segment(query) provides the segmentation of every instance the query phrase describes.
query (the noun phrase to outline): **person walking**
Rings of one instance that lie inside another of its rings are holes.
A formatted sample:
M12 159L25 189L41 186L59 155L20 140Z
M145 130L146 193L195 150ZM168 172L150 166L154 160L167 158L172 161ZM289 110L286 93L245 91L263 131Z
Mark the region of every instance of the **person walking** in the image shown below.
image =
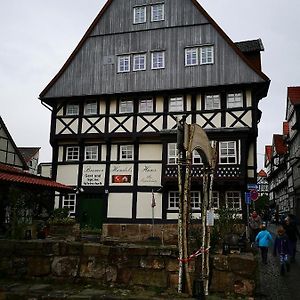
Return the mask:
M289 249L290 253L289 253L291 258L291 262L293 262L295 261L296 249L297 241L297 237L300 238L300 234L297 227L296 222L292 220L290 216L289 216L285 218L285 222L283 223L283 227L288 238L289 242Z
M285 269L288 273L290 269L289 260L288 261L289 256L289 241L284 229L281 225L277 230L277 235L275 239L273 253L274 256L277 256L277 252L279 254L280 266L280 275L284 276L285 272Z
M253 211L249 219L250 235L250 242L254 242L256 237L260 230L260 227L262 223L261 217L258 215L256 211Z
M273 241L273 239L270 233L266 228L266 225L263 223L261 226L261 230L257 235L255 239L255 243L257 244L260 249L262 261L265 264L267 264L267 261L268 249L270 245Z

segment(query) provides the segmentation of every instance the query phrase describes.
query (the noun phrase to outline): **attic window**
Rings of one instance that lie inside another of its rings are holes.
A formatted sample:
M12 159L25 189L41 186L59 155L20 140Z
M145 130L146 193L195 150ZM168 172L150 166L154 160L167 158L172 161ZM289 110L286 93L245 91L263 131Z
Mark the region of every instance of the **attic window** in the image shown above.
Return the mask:
M134 17L133 16L134 22L132 23L136 24L139 24L147 22L146 21L146 6L142 6L138 7L134 7L133 13Z

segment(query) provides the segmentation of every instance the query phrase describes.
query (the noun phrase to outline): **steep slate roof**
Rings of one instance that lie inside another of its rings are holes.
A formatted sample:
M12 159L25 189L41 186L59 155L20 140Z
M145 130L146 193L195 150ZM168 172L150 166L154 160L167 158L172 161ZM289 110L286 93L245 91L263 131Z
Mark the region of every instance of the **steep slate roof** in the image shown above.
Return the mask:
M24 158L26 162L29 162L34 155L42 148L38 147L18 147L19 150Z
M57 74L50 82L40 94L39 97L41 100L47 102L46 98L53 98L65 96L65 97L72 96L76 96L88 95L88 91L84 90L83 85L84 87L85 82L81 83L82 85L79 89L82 93L79 95L79 92L71 95L60 95L61 91L56 91L51 94L51 90L57 83L60 79L64 73L72 63L75 58L84 47L85 44L96 27L99 21L115 0L108 0L103 7L75 49ZM212 26L227 43L240 58L254 73L258 77L252 82L258 82L266 84L263 90L263 97L266 96L269 86L270 80L262 71L257 68L245 57L240 49L235 44L217 24L197 1L198 0L179 0L182 1L190 1L208 21ZM251 43L251 48L249 43L240 43L240 47L245 48L246 46L250 49L257 48L256 42ZM74 89L72 80L70 78L70 73L64 78L62 79L65 84L66 79L73 89ZM94 62L92 65L89 61L87 64L91 68L95 68L94 73L92 69L88 71L95 75L96 66ZM83 51L79 54L84 57L86 55L87 60L88 54ZM89 69L86 65L84 70ZM260 49L262 48L260 44ZM91 94L96 94L92 92ZM82 65L85 65L83 62ZM98 46L99 48L102 46ZM96 88L100 89L99 87Z
M15 152L20 160L22 164L23 169L28 169L28 168L27 164L23 156L16 145L7 128L1 116L0 117L0 129L1 127L4 131Z
M63 184L58 183L54 181L44 177L33 175L16 168L0 163L0 182L6 182L22 184L29 186L44 187L42 188L58 191L69 191L73 189Z
M288 87L288 91L287 96L289 100L290 100L293 105L299 105L300 103L300 86L295 86L297 87Z

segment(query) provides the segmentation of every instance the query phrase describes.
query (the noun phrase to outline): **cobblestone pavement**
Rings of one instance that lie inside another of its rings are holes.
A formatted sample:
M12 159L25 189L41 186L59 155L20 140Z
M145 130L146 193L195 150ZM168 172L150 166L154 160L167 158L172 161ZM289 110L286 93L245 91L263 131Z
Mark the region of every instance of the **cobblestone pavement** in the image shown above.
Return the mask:
M284 276L280 276L279 263L279 258L272 255L273 249L274 248L270 247L268 255L268 264L266 265L262 264L260 256L258 258L260 271L259 274L260 278L260 282L258 290L258 294L254 299L261 300L259 299L266 300L264 299L273 300L293 300L300 299L300 244L298 240L297 248L296 261L291 264L290 272L286 273ZM267 228L272 234L275 239L276 226L272 224Z

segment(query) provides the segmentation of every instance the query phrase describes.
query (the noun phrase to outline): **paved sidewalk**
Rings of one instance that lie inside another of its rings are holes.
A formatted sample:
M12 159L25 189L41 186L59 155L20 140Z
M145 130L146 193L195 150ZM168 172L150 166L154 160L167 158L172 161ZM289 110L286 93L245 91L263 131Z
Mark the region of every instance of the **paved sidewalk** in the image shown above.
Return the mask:
M259 265L260 271L260 284L258 294L254 299L261 300L259 299L278 300L289 300L300 299L300 286L299 282L300 276L300 245L299 240L297 246L296 261L293 263L291 263L291 268L290 272L286 273L285 276L280 276L279 263L279 258L272 255L273 251L273 245L270 247L268 255L268 264L266 265L262 264L260 256L258 256ZM275 235L277 226L273 224L270 224L267 229L271 232L273 237L275 238Z

